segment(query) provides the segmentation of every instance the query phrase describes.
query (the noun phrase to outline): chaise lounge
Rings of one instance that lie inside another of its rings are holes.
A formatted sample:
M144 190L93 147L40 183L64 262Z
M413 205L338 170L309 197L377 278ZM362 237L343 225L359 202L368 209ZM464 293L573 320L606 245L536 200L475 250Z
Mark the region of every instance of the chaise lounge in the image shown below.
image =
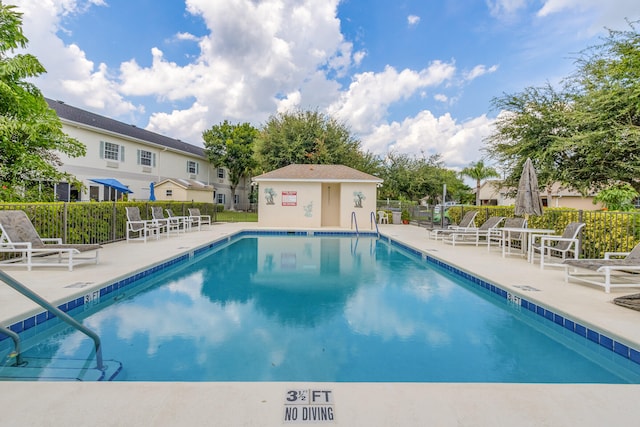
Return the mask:
M34 267L67 267L69 271L73 271L73 266L90 263L98 264L99 250L102 246L98 244L63 244L61 238L41 238L25 212L20 210L5 210L0 212L0 253L18 255L0 262L3 264L18 266L26 266L29 271ZM92 253L92 256L77 256L83 252ZM49 256L50 255L57 255L57 257Z
M450 234L456 231L468 231L476 229L475 222L475 218L478 212L476 211L468 211L463 217L460 221L458 225L451 225L446 229L434 229L427 235L435 240L438 240L438 238L443 238L445 235Z
M564 261L565 271L565 281L567 282L571 279L603 287L608 294L611 288L628 287L640 287L640 246L640 242L629 252L606 252L603 259L568 259ZM624 258L619 258L613 259L614 256L624 256ZM584 273L584 269L592 271ZM578 270L578 268L583 269L583 271Z
M454 247L456 244L475 244L477 247L480 243L481 239L486 239L487 246L490 247L491 237L496 237L502 234L496 229L504 219L504 217L492 216L477 228L465 230L456 230L443 236L442 241L446 243L451 243Z

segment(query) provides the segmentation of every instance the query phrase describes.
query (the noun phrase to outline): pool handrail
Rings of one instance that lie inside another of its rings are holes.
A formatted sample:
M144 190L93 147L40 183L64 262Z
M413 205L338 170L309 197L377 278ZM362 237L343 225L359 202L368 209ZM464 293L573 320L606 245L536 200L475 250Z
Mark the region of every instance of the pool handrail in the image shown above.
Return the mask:
M378 239L380 236L380 234L378 226L377 219L376 215L374 211L371 211L370 216L371 225L370 226L372 230L373 228L373 224L375 224L375 227Z
M359 235L356 212L354 211L352 211L351 218L351 227L350 227L352 230L355 222L356 235Z
M37 304L50 312L73 327L91 338L94 342L95 348L97 369L104 370L104 367L101 348L101 342L99 336L94 332L86 327L58 308L54 306L40 296L23 285L15 279L4 272L0 270L0 280Z

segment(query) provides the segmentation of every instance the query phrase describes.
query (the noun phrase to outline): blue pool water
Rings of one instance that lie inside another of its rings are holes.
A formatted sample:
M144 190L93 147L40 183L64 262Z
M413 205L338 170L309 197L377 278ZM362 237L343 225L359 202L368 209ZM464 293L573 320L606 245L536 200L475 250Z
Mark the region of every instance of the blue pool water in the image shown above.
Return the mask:
M243 236L172 268L144 279L140 285L109 294L95 305L80 308L73 315L101 336L104 358L119 360L123 368L115 380L128 381L278 381L409 382L640 383L640 366L530 311L514 304L382 239L358 237ZM94 345L83 335L58 325L24 353L25 357L86 358Z

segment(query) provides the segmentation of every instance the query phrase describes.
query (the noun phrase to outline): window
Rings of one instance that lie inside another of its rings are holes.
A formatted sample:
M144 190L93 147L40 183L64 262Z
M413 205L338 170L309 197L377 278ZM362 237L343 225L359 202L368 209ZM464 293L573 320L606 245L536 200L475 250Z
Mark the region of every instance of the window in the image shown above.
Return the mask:
M165 192L166 197L172 197L172 189L167 189Z
M156 159L155 153L149 152L151 151L141 150L137 150L137 161L139 165L147 166L151 166L155 167L155 157Z
M220 193L218 194L217 195L217 203L220 204L225 204L225 194Z
M100 158L117 161L124 162L124 146L109 142L101 141L100 144Z
M194 161L187 161L187 172L190 174L198 174L198 163Z
M235 194L237 195L234 195L234 204L237 204L235 205L239 204L240 200L240 199L239 195Z
M225 178L225 173L223 172L225 172L223 168L218 168L218 178L223 179Z

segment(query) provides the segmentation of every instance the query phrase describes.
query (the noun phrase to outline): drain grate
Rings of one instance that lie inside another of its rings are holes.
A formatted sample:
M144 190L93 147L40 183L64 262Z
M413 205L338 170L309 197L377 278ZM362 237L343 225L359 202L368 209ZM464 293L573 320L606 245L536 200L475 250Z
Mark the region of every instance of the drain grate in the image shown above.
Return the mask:
M541 290L528 285L514 285L515 288L518 288L524 291L533 291L537 292Z
M65 288L83 288L94 283L95 282L76 282L69 285L65 286Z

